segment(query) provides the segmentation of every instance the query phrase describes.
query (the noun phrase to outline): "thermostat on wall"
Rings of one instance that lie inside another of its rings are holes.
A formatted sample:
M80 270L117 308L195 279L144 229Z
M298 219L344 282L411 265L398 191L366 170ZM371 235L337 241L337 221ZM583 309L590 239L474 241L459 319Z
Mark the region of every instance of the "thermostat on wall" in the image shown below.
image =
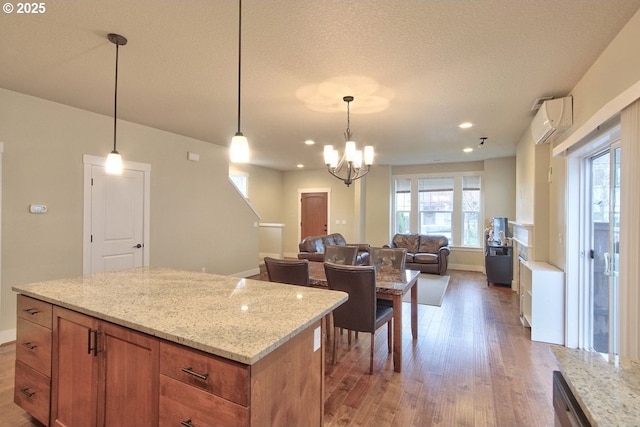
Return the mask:
M47 206L45 205L37 205L31 204L29 207L30 214L31 213L37 214L46 213L47 211Z

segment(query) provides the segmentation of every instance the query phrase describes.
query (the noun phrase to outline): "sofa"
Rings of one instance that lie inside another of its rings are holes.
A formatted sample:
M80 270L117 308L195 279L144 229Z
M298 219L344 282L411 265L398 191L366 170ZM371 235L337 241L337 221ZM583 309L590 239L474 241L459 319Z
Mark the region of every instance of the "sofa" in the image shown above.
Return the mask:
M443 235L403 234L396 234L390 243L383 247L394 248L407 248L406 263L406 269L418 270L424 273L428 273L442 275L446 274L448 263L448 256L450 252L448 245L448 238Z
M358 251L356 257L356 265L368 265L369 261L370 244L365 244L347 245L345 238L339 233L332 233L332 234L317 236L310 236L303 239L299 244L299 248L298 259L305 259L312 261L323 262L324 258L325 246L333 245L340 246L358 246Z

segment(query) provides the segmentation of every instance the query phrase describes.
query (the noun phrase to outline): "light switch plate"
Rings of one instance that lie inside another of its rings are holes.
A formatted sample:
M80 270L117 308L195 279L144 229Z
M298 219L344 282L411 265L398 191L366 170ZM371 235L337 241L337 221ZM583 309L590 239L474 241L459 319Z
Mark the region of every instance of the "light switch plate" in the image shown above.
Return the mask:
M39 214L46 213L47 211L47 207L48 206L44 205L31 204L29 207L29 212L35 214Z

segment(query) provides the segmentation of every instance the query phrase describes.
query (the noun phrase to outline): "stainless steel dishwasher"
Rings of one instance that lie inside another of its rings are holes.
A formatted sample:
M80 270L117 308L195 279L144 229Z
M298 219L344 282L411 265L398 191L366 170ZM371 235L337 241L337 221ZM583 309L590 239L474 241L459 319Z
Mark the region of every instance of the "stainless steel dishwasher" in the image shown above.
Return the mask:
M589 427L590 423L574 396L560 371L553 371L553 402L555 417L555 427Z

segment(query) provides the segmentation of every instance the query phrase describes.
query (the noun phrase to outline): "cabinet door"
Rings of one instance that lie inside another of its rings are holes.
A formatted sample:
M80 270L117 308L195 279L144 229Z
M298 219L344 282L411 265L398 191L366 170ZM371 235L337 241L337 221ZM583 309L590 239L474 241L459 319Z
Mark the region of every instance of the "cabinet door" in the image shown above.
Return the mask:
M106 322L101 322L99 327L100 369L101 377L98 402L98 426L157 426L158 422L159 376L159 341L152 337Z
M52 395L51 417L53 425L70 427L77 426L91 427L96 425L96 416L97 400L96 385L98 381L98 358L90 348L95 344L92 331L97 330L97 321L91 317L57 307L53 308Z

